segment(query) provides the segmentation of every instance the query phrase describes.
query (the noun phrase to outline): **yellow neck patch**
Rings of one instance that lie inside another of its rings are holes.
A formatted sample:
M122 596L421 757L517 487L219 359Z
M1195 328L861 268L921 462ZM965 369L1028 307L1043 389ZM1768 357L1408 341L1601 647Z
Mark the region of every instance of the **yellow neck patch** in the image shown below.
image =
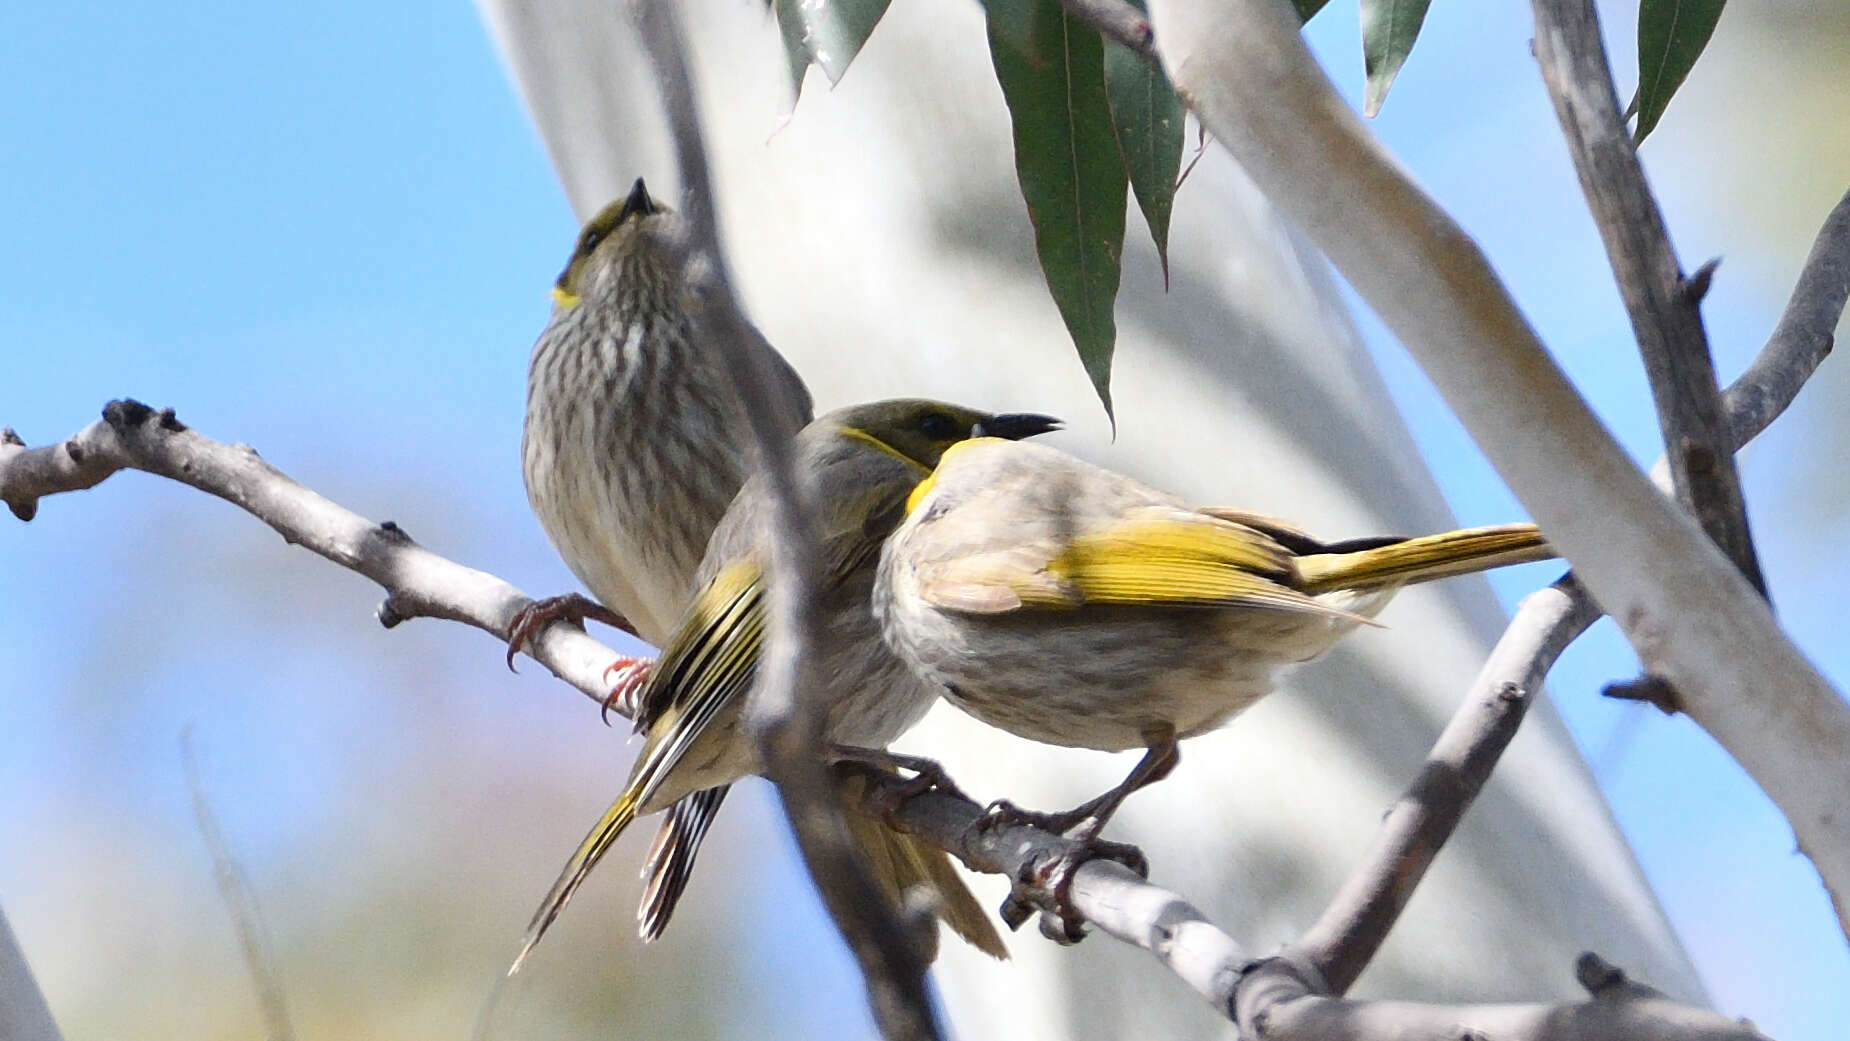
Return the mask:
M551 300L560 308L569 309L578 305L582 299L576 294L572 293L561 287L555 286L551 291Z
M942 454L937 469L933 471L912 490L907 499L905 506L905 512L908 517L915 511L920 501L926 497L934 488L937 475L952 459L957 454L967 446L974 443L1000 439L989 437L979 437L961 441L951 446Z
M841 426L836 429L840 435L867 445L905 463L923 473L930 474L929 468L866 431L854 427Z

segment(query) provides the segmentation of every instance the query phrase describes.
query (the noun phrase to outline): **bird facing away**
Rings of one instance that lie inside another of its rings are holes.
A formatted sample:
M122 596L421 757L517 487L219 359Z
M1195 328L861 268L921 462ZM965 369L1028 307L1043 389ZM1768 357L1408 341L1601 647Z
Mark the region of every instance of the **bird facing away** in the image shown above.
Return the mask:
M552 292L554 308L531 353L522 455L523 474L531 505L550 541L597 602L575 595L540 600L517 615L510 626L508 663L527 637L554 619L597 618L661 646L693 594L698 561L726 508L755 466L756 443L726 365L716 352L697 340L678 241L685 233L684 220L654 198L639 178L626 197L613 201L585 225ZM769 361L771 405L785 436L793 436L811 418L811 401L802 381L779 354L753 329L753 345ZM675 853L659 869L673 872L679 858L691 859L726 791L712 790L666 818L657 844ZM610 667L631 691L646 672L646 662L622 657ZM664 886L656 927L664 926L680 889Z
M1119 786L1072 811L1043 819L1093 837L1126 795L1166 775L1178 761L1177 741L1213 730L1270 692L1279 667L1313 658L1379 611L1402 585L1554 556L1533 524L1473 529L1415 538L1370 538L1328 545L1276 520L1235 510L1192 508L1168 494L1050 447L984 437L952 447L908 499L907 517L883 549L874 601L886 641L913 670L946 688L948 699L980 720L1022 737L1051 744L1111 751L1144 748L1146 756Z
M882 749L921 718L942 690L906 668L883 643L870 600L882 541L901 522L908 493L929 474L947 449L979 432L1008 440L1057 429L1057 420L1030 414L996 415L931 401L902 398L838 410L813 421L794 443L797 471L811 483L824 574L818 594L827 637L811 670L825 689L806 693L823 703L826 739L837 746ZM533 919L515 970L612 843L637 816L698 805L701 795L758 770L758 757L742 718L764 643L769 496L761 476L745 484L715 532L699 569L697 593L639 693L637 724L648 736L624 790L579 846ZM857 840L872 836L881 848L864 850L890 896L920 882L937 887L940 916L971 943L999 957L1006 955L992 924L962 884L944 853L890 829L858 827ZM649 933L659 888L684 885L693 857L682 857L672 872L653 868L675 852L657 840L641 913L644 935Z
M611 203L583 227L572 256L553 289L554 309L531 354L522 454L523 474L533 511L569 567L601 604L627 619L636 635L657 647L666 639L694 591L694 575L710 535L755 464L756 444L723 357L694 338L695 325L676 242L683 233L683 219L650 196L641 178L626 197ZM773 412L786 436L792 436L811 419L811 399L800 378L760 335L754 343L770 363Z

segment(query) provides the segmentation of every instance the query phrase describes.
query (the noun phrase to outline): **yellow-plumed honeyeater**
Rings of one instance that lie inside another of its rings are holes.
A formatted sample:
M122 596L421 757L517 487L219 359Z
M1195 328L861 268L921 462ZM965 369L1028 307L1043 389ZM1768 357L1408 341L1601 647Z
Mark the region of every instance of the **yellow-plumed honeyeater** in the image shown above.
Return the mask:
M820 608L828 637L811 672L825 689L804 693L825 705L825 736L835 745L881 749L920 719L942 690L905 667L883 643L870 599L882 542L903 518L908 495L951 447L978 432L1007 440L1055 430L1058 421L1034 414L990 414L929 400L889 400L835 411L806 426L794 442L798 472L810 481L824 570ZM698 589L639 694L637 721L648 737L623 791L575 852L533 919L520 958L524 958L612 843L637 816L668 810L671 815L712 812L703 799L759 767L756 751L742 721L763 648L770 499L761 476L751 478L735 499L713 536L698 572ZM935 887L940 916L958 933L986 952L1006 956L998 934L943 852L874 822L859 823L851 814L851 825L881 883L894 899L918 883ZM704 832L704 821L664 833L650 853L649 884L641 911L645 935L661 891L683 885L694 861L679 837Z
M510 625L509 664L524 639L552 619L592 617L621 626L660 647L695 591L695 574L705 546L728 505L755 466L756 443L723 356L697 340L677 240L686 233L682 218L651 196L640 178L625 197L613 201L584 226L554 289L552 314L532 350L522 454L523 475L532 507L550 541L597 602L574 596L547 598L524 610ZM754 329L754 346L769 361L771 407L787 437L792 436L811 418L810 396L796 373ZM660 843L691 855L725 793L723 788L703 793L700 802L665 819ZM679 886L664 886L651 921L657 933L668 921ZM644 665L625 657L610 667L633 685Z
M884 548L874 599L886 641L919 675L945 686L948 700L985 722L1022 737L1051 744L1111 751L1143 748L1147 754L1122 784L1055 820L1092 836L1129 793L1166 775L1178 760L1177 741L1213 730L1269 692L1279 667L1313 658L1372 616L1404 585L1554 556L1533 524L1472 529L1414 538L1370 538L1327 544L1276 520L1235 510L1190 507L1175 497L1047 446L983 437L954 446L909 498L907 517Z

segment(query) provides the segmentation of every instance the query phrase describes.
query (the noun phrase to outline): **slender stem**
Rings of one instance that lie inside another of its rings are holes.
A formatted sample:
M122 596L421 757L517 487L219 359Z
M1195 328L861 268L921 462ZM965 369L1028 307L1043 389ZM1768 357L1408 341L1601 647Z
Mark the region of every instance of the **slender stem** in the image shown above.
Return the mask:
M1676 496L1763 596L1766 591L1754 549L1711 356L1699 310L1711 267L1685 280L1622 117L1592 0L1534 0L1536 56L1632 324L1653 393Z

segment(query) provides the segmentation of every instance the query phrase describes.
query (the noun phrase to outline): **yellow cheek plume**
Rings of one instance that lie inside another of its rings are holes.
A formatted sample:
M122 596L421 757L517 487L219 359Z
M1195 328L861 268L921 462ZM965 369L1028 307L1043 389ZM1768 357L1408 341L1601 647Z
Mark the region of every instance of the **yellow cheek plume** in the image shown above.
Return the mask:
M567 309L577 306L581 298L576 294L572 293L561 287L555 286L551 291L551 298L556 306Z

